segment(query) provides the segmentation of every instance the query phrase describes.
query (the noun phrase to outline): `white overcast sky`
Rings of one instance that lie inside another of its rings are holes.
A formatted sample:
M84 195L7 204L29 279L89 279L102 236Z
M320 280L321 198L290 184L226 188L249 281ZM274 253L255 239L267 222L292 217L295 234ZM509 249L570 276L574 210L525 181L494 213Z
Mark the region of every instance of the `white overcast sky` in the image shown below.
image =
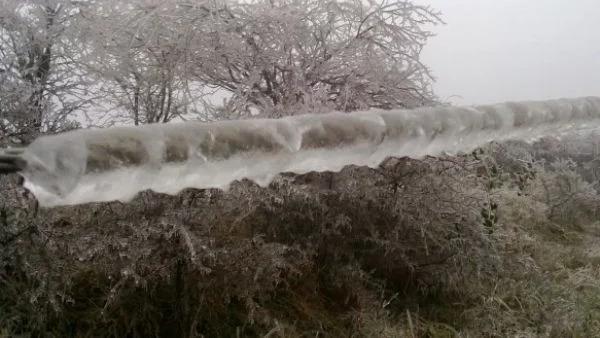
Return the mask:
M434 87L440 98L447 99L453 95L462 96L449 101L459 104L473 104L497 102L512 100L539 100L563 97L594 96L600 95L600 0L415 0L420 3L427 4L441 11L446 25L435 28L437 36L431 39L424 51L423 60L432 70L437 81Z

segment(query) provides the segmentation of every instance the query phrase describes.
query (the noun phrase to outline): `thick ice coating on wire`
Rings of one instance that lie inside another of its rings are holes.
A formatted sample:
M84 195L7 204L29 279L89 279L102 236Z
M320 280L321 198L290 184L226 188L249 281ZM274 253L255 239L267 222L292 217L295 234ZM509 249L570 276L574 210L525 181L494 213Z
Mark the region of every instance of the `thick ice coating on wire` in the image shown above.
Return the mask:
M26 185L36 196L43 207L115 200L128 201L141 191L149 189L168 194L175 194L186 188L227 188L232 181L247 178L265 186L280 172L338 171L349 164L375 167L388 156L407 156L418 158L429 155L470 151L491 141L514 139L531 141L546 135L555 135L600 126L600 98L595 97L534 102L517 102L471 107L441 107L394 111L373 110L346 114L338 113L293 116L280 119L266 119L195 123L151 125L136 127L120 127L92 130L76 130L57 135L40 137L25 150L23 157L27 164L22 173L26 180Z

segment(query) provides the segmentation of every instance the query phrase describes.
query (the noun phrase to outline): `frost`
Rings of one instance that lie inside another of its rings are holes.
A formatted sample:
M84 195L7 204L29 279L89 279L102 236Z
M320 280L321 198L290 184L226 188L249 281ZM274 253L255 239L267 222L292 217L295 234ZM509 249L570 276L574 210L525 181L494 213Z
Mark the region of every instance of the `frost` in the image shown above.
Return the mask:
M55 135L40 137L27 148L22 156L28 164L22 174L26 181L26 187L32 191L44 207L116 200L129 201L140 192L148 189L167 194L176 194L186 188L227 188L233 181L248 178L263 186L269 184L277 174L284 172L304 173L312 171L338 171L347 165L363 165L374 167L390 156L406 156L416 158L444 153L468 152L489 142L510 139L532 141L547 135L557 136L567 133L593 129L600 125L600 97L509 103L471 107L442 107L387 111L375 110L345 114L300 115L277 119L264 119L229 121L210 123L157 124L138 127L120 127L91 130L77 130Z

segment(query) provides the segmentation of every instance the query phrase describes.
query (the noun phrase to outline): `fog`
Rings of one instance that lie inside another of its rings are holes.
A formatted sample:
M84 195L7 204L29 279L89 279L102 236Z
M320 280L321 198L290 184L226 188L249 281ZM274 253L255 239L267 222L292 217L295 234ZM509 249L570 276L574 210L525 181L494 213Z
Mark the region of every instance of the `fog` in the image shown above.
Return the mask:
M434 87L440 98L459 104L477 104L515 100L541 100L565 97L575 97L600 94L600 36L597 30L600 1L590 0L567 1L563 0L418 0L441 11L446 25L434 28L437 36L430 40L423 54L423 60L432 70L437 81Z

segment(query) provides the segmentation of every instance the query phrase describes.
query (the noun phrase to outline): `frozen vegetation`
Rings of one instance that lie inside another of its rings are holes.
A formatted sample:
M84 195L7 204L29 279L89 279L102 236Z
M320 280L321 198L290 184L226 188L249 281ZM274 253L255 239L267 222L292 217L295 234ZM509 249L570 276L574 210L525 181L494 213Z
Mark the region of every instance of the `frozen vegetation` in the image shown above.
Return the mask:
M0 176L0 337L561 337L600 337L600 251L600 132L600 98L590 97L469 107L448 107L431 89L432 75L419 56L431 35L430 26L443 23L439 12L411 1L295 0L152 1L146 0L0 0L0 144L11 149L0 154L0 172L22 168L22 173Z

